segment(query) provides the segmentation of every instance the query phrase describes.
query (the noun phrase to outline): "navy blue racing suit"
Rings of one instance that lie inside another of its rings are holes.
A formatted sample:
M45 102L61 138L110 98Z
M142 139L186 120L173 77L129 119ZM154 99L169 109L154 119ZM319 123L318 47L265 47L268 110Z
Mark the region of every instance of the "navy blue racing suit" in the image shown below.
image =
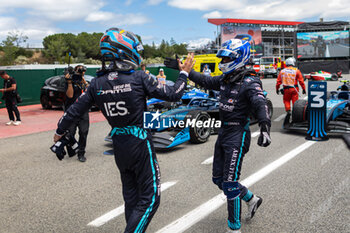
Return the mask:
M160 174L159 167L153 145L151 135L147 130L143 129L143 112L147 110L146 97L152 97L162 99L168 101L176 101L180 99L186 86L187 75L185 72L181 72L174 86L161 85L151 77L142 71L137 71L130 73L125 73L114 71L93 79L89 87L67 111L60 120L58 125L57 134L63 134L69 127L73 121L89 109L94 102L101 110L108 122L112 127L112 136L116 163L120 171L123 189L123 195L125 203L125 215L127 224L125 232L144 232L157 209L160 201Z
M241 207L241 199L247 202L251 199L253 195L251 191L238 182L244 155L249 151L251 136L249 126L249 119L248 117L252 110L255 110L259 124L266 123L270 126L271 124L266 101L262 88L262 84L259 78L249 71L244 69L234 73L229 77L224 75L212 77L203 75L193 71L189 74L189 79L202 86L207 89L219 91L219 114L222 125L219 131L215 147L213 165L213 182L224 192L227 197L228 207L228 224L231 229L240 229L241 225L240 217ZM230 79L233 75L237 77L233 83Z

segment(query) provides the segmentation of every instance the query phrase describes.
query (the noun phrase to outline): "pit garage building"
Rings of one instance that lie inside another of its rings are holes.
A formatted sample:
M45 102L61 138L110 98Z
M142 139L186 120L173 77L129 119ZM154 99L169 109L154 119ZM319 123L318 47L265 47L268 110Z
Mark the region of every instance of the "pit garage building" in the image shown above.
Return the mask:
M265 20L239 19L225 18L217 18L215 19L208 19L208 22L217 26L217 44L219 47L223 41L234 38L238 36L247 34L252 36L254 51L253 56L258 58L264 56L273 56L280 57L284 60L288 57L295 56L294 49L295 39L294 35L298 25L304 22L281 21Z

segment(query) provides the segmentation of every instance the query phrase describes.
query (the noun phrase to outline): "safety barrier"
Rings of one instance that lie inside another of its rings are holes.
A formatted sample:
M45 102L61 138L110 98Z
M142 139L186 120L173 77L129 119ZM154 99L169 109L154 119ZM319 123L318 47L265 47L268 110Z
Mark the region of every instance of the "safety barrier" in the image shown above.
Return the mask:
M64 68L57 68L53 69L25 69L5 70L8 74L16 79L18 92L22 98L23 102L19 104L20 106L24 105L39 104L40 102L40 91L46 79L50 77L63 74ZM176 81L179 72L165 67L160 68L163 68L168 80ZM160 67L150 67L146 69L155 75L158 75ZM95 76L96 74L97 68L87 68L86 74L88 75ZM0 100L3 103L0 103L0 108L4 108L5 104L3 100ZM2 88L2 82L0 82L0 88Z

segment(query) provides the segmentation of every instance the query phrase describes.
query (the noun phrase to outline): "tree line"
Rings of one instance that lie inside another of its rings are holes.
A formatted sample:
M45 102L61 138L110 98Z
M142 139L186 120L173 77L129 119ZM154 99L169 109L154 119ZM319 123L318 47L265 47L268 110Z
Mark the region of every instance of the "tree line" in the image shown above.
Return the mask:
M39 63L52 63L56 62L61 63L78 63L95 64L99 63L100 57L99 43L103 33L91 33L83 32L76 35L71 33L61 33L50 35L44 38L42 43L44 48L40 50L41 59ZM18 64L18 60L30 62L34 52L25 48L21 45L25 43L29 37L17 32L8 35L6 39L2 41L0 48L0 65L11 65ZM154 42L150 45L144 45L144 50L141 54L146 64L161 61L166 57L174 56L174 54L183 55L187 54L187 44L177 44L173 38L169 42L164 40L157 47ZM142 42L142 38L137 36L141 42Z
M0 48L0 65L12 65L17 57L32 57L33 55L33 51L26 50L26 49L20 46L21 44L26 42L28 38L28 37L22 34L22 33L17 32L15 33L9 33L6 39L2 41Z

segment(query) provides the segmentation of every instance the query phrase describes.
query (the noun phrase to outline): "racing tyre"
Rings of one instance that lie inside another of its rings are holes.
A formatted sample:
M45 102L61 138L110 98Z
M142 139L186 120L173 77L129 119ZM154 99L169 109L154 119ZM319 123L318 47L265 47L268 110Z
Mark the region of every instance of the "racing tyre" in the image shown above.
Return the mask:
M267 99L268 114L269 114L270 119L272 119L273 113L273 105L270 99Z
M331 79L333 81L338 81L338 76L336 74L332 74Z
M51 109L52 107L52 105L51 105L49 100L47 96L46 95L42 95L40 99L41 104L43 109Z
M198 127L195 125L194 127L190 127L189 129L190 135L190 142L195 143L197 144L206 142L209 138L211 133L211 127ZM191 119L191 120L195 119L195 122L200 121L204 122L210 120L210 116L208 113L200 111L192 111L187 114L186 118Z
M294 123L303 122L306 120L307 120L307 104L308 104L306 100L298 100L294 103L292 113L292 120Z

